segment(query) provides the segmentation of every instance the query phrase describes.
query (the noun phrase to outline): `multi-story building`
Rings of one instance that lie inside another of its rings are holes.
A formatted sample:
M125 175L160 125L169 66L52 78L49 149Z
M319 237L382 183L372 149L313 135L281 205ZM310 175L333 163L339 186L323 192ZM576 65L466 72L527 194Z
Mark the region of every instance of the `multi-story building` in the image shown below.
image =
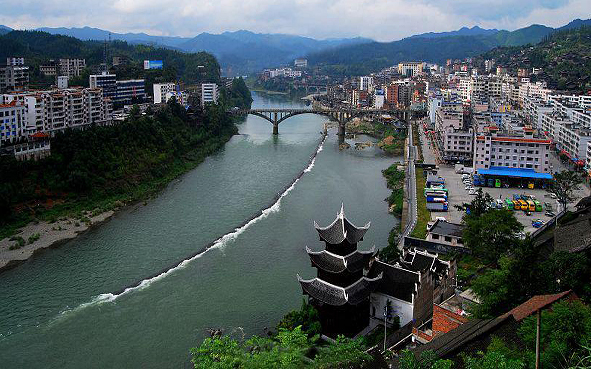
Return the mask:
M369 76L362 76L360 77L359 78L359 90L364 91L370 91L370 93L373 89L373 77Z
M16 143L26 137L26 109L25 105L17 101L13 101L6 104L0 104L0 147L9 144Z
M6 65L9 66L24 66L25 62L24 58L22 57L7 57L6 60Z
M0 92L14 91L17 90L24 89L28 86L29 80L29 67L21 65L9 65L5 66L0 66Z
M423 73L423 68L424 70L425 63L421 62L403 62L398 64L398 73L402 75L412 77L412 76L416 76Z
M138 79L136 80L130 80L116 81L116 85L117 93L115 98L113 101L114 104L121 105L143 102L146 96L145 89L145 79Z
M173 81L168 83L153 84L153 103L156 104L165 103L167 100L167 94L175 92L176 85Z
M436 110L434 127L436 136L436 144L438 147L438 151L442 159L446 161L468 161L471 159L472 147L472 129L464 127L463 112L463 107L461 103L457 102L443 102L440 107Z
M531 83L528 79L524 79L524 81L519 84L518 95L518 102L519 106L523 107L525 103L525 98L536 98L542 100L547 100L551 90L547 89L545 82L541 82Z
M50 61L49 63L45 64L39 66L40 70L41 73L46 76L56 76L58 73L58 65L55 63Z
M522 133L509 134L508 132L500 131L496 129L488 129L483 132L478 132L475 137L474 144L474 153L473 161L475 170L482 169L488 169L491 167L499 167L531 169L539 173L548 173L550 168L549 159L549 148L552 141L535 135L532 129L524 129Z
M89 82L90 88L98 88L102 89L103 96L112 100L115 100L117 95L117 87L116 74L111 74L104 73L97 75L89 75Z
M297 68L306 68L308 65L308 60L306 59L299 58L294 60L294 66Z
M428 111L429 115L430 123L434 125L435 124L436 116L437 109L441 107L443 102L443 99L441 95L430 95L428 101Z
M201 86L201 102L202 106L212 103L217 104L217 103L219 96L219 90L217 84L213 83L203 83Z
M496 78L487 76L473 76L468 78L460 78L458 90L463 101L487 101L491 98L501 98L502 86L501 81Z
M386 88L385 95L385 102L390 108L394 108L398 107L399 103L398 97L399 93L399 85L395 83L390 85L389 84Z
M68 76L68 78L75 77L80 75L84 68L86 68L86 64L85 59L71 59L67 58L65 59L59 59L59 65L60 75Z

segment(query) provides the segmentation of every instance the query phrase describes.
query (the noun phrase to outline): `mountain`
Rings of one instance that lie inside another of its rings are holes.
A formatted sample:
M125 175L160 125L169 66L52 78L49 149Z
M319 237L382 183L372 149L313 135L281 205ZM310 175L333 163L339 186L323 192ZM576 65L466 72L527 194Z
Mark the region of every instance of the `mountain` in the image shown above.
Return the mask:
M12 31L12 28L2 25L0 25L0 35L8 33Z
M262 34L242 30L234 32L226 32L218 34L203 33L186 42L179 45L180 49L191 52L202 51L210 52L216 56L228 74L239 74L256 72L262 69L292 63L293 59L312 53L342 46L371 42L371 40L362 38L318 40L306 37L280 34Z
M225 32L221 34L202 33L192 38L164 36L154 36L143 33L117 33L92 27L72 28L52 28L44 27L36 29L48 33L74 37L83 40L98 40L103 41L108 39L124 41L133 44L147 44L171 48L187 52L195 52L204 51L214 54L220 62L222 69L229 75L249 74L265 68L274 67L292 62L294 58L302 56L307 54L345 45L350 45L371 42L372 40L361 38L316 40L308 37L280 34L261 34L243 30L232 32Z
M180 78L187 83L191 84L202 80L219 81L219 64L213 55L204 52L196 53L187 53L160 47L129 44L123 41L112 41L109 46L109 54L127 57L131 63L117 67L116 73L119 78L137 78L144 75L147 83L151 81L166 82ZM90 70L94 70L103 60L103 41L83 41L73 37L51 34L39 31L13 31L0 36L0 60L16 55L24 57L32 68L32 78L38 75L38 66L46 62L50 59L69 58L84 58ZM143 71L143 63L144 59L157 60L163 60L165 69ZM76 83L87 83L88 79L86 75L86 80L82 79ZM198 66L205 66L203 71Z
M585 93L591 90L591 27L580 23L579 27L563 27L558 31L551 34L538 44L531 46L498 47L485 53L473 62L483 64L485 59L495 59L498 65L502 65L511 70L515 71L519 68L529 69L534 68L541 68L541 74L532 76L532 78L546 81L549 87L555 89L576 91L581 93Z
M189 38L165 36L153 36L142 33L117 33L92 27L72 28L64 28L66 27L56 28L42 27L36 29L36 30L56 35L63 35L77 38L81 40L98 40L102 41L110 39L124 41L129 43L138 44L143 43L171 47L176 47L180 44L190 39Z
M411 36L408 38L438 38L452 36L465 36L488 35L492 35L500 31L496 29L484 29L477 26L471 27L473 28L463 27L458 30L447 32L441 32L436 33L434 32L430 32Z
M500 46L518 46L530 44L537 44L557 31L572 29L591 24L591 20L575 20L564 26L556 29L541 25L534 25L513 31L505 31L486 30L476 27L470 29L464 28L457 31L440 33L431 33L413 36L397 41L383 43L379 42L373 42L360 45L350 45L310 54L308 58L311 65L321 66L325 72L340 75L352 74L357 75L367 74L402 61L421 60L438 63L443 63L447 59L461 59L475 56Z

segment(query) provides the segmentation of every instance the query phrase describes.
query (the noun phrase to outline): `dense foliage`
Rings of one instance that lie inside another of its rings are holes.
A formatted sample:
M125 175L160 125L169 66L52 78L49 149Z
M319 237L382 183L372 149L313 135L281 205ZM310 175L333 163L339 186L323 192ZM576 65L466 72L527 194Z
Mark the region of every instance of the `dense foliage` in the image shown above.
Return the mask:
M159 82L170 82L171 73L175 75L172 81L176 81L179 78L190 84L205 81L216 82L220 80L220 67L214 56L205 52L191 53L185 53L169 49L144 45L132 45L122 41L112 41L108 44L109 56L121 56L130 60L130 64L118 67L114 71L126 78L144 77L143 60L163 60L165 69L150 71L147 78L155 79ZM38 31L13 31L0 36L0 59L15 56L21 56L25 58L26 64L32 67L32 77L39 76L38 66L47 62L51 59L68 58L85 58L88 67L97 66L104 62L104 43L97 41L84 41L71 37L51 34ZM88 83L86 77L86 83L83 79L72 81L84 84Z
M397 169L398 164L394 164L382 172L383 175L386 179L388 188L392 191L390 195L386 200L387 201L392 213L398 217L402 216L404 193L403 185L404 187L405 172ZM400 256L400 251L398 248L399 233L400 223L399 226L393 228L390 232L388 239L388 245L380 250L379 255L381 260L388 262L394 262L398 260Z
M537 45L529 47L499 47L482 55L481 62L485 59L495 59L498 65L503 65L514 71L518 68L541 68L542 70L540 74L531 78L547 81L549 88L564 90L572 90L584 93L591 89L591 27L583 27L564 30L553 34Z
M302 305L300 310L294 310L285 315L281 321L277 325L278 330L284 329L293 330L298 326L311 337L321 334L321 328L318 311L314 307L303 300Z
M196 368L294 368L306 367L315 368L339 368L343 367L356 368L370 367L372 357L364 352L364 348L360 340L354 340L339 336L335 342L324 346L316 346L317 342L311 338L298 326L291 330L281 328L276 336L268 338L254 336L243 342L227 336L206 338L200 346L192 349L192 362Z
M14 227L23 225L34 218L50 219L67 214L78 213L82 210L105 210L111 208L118 201L133 201L154 193L174 177L194 166L221 147L236 130L232 118L227 115L223 105L212 105L205 111L189 116L185 110L172 100L166 108L151 116L142 116L136 111L123 123L110 126L94 127L84 130L69 130L58 134L52 141L52 155L44 160L20 162L9 156L0 157L0 173L7 173L0 177L0 235L6 236Z

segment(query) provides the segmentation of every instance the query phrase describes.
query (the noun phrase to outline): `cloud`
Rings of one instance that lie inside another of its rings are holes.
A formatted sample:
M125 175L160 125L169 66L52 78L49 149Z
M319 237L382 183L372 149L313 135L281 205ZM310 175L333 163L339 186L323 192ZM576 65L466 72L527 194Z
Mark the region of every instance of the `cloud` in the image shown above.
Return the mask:
M98 7L96 0L3 0L3 11L0 15L0 23L16 28L57 27L73 27L90 26L118 32L144 32L156 35L172 35L193 36L202 32L218 33L229 30L247 29L255 32L296 34L318 38L362 36L384 41L399 39L413 34L432 31L449 31L465 26L479 25L488 28L515 29L535 22L558 27L575 18L591 18L591 8L588 0L497 0L493 3L487 0L252 0L103 0Z

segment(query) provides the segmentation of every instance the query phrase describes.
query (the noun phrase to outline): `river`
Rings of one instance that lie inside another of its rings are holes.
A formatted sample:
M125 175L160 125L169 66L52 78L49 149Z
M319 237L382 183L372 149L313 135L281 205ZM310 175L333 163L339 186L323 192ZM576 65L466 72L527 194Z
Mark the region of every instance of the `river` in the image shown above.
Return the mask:
M332 222L343 201L348 218L358 224L373 222L359 248L383 247L396 220L388 214L385 199L390 193L380 172L394 161L375 148L339 151L335 130L331 130L313 162L309 163L320 142L324 117L307 114L293 117L280 124L278 137L272 137L272 124L258 117L249 116L239 126L239 133L228 142L223 150L169 185L157 198L121 211L106 223L55 249L48 250L16 268L0 274L0 368L190 368L190 348L199 345L209 327L244 335L262 334L264 327L273 328L284 314L301 306L302 296L296 273L306 277L315 275L304 249L306 245L316 249L322 247L313 226L313 219L323 226ZM253 107L304 107L302 103L282 97L254 94ZM305 168L305 173L290 188L286 189Z

